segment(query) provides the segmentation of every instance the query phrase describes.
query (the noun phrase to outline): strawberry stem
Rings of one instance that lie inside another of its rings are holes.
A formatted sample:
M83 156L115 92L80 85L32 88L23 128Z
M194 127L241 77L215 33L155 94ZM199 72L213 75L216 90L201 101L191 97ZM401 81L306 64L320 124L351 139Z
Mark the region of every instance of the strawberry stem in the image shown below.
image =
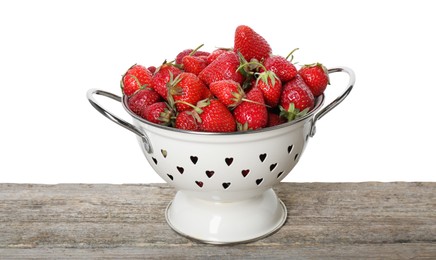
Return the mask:
M191 52L190 52L189 56L193 56L200 48L204 46L204 44L202 44L200 45Z
M264 106L268 108L271 108L271 106L267 105L268 104L258 102L251 100L243 98L241 100L243 101L252 103Z
M246 62L241 64L237 69L236 71L240 71L241 69L247 67L245 66L256 65L257 67L261 67L264 70L266 71L267 70L264 65L257 61L249 61L251 62Z
M161 67L167 64L169 64L169 65L177 67L174 63L176 61L174 60L173 60L169 62L165 59L161 65L156 68L155 75L161 68Z
M174 78L173 72L169 71L170 78L168 84L167 82L168 95L181 95L183 94L183 90L182 88L178 86L179 82L183 79L180 76L181 74L178 75Z
M268 87L269 89L270 85L268 80L270 80L273 86L275 85L276 80L279 80L277 76L273 71L269 71L265 70L264 72L260 73L256 73L254 74L258 76L256 80L256 87L258 84L259 80L262 80Z
M280 112L280 116L286 118L288 121L289 122L293 120L297 119L304 116L305 115L309 112L309 108L306 108L301 111L299 109L295 108L295 104L294 103L290 103L287 111L281 106L279 106Z
M196 113L200 114L204 111L200 108L201 107L195 106L192 104L182 100L179 100L175 101L175 103L179 103L184 104L192 108L193 108L193 109Z
M129 74L128 76L132 77L136 82L139 86L139 89L142 89L140 90L144 89L150 85L146 84L142 85L141 84L138 78L134 75Z
M291 57L290 61L292 62L294 57L293 54L295 51L299 50L299 48L296 48L292 50L285 58L286 60L290 57Z

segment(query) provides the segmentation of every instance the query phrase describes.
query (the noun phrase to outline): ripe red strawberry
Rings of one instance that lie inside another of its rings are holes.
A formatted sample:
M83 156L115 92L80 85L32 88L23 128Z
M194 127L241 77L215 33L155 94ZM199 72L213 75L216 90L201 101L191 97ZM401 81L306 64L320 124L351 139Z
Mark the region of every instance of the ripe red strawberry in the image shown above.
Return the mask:
M165 102L158 102L145 107L144 108L141 112L141 117L153 123L170 126L173 122L174 112L172 108Z
M225 105L230 108L234 108L240 104L245 96L244 90L241 88L240 84L232 80L222 80L220 81L215 81L210 84L209 88L212 94L216 97Z
M214 97L212 93L208 87L207 86L204 90L201 100L206 99L210 99Z
M264 100L262 92L259 88L255 87L246 93L246 99L253 101L254 102L245 101L238 105L233 111L238 127L238 131L242 131L259 129L265 127L268 122L268 112L266 106L261 104L264 104Z
M314 97L312 93L308 87L303 80L301 76L297 74L292 80L286 83L283 87L282 95L280 100L281 112L281 116L282 116L288 119L289 122L295 119L304 115L313 108L314 104Z
M181 70L170 63L164 62L161 66L157 68L157 70L153 76L152 81L152 88L157 92L166 100L167 100L167 96L168 92L167 84L170 80L171 74L174 78L178 75L183 72Z
M207 56L192 56L186 55L188 56L183 57L182 62L183 68L185 72L189 72L194 74L197 75L208 65L207 60Z
M128 102L127 103L130 110L135 113L135 114L140 115L144 107L160 101L161 101L161 97L157 92L150 88L146 88L136 91L133 95L128 98Z
M277 77L275 73L267 70L259 74L258 73L258 77L256 81L256 86L262 91L264 99L266 104L272 107L276 107L278 105L280 98L282 90L282 85L281 80Z
M222 54L218 57L204 69L199 73L199 77L206 85L210 85L213 81L226 80L230 79L235 81L241 84L244 80L244 79L241 73L237 71L240 64L238 56L236 53L230 51Z
M269 112L268 113L268 122L267 126L269 127L282 124L286 122L288 121L283 117L279 116L277 113Z
M135 65L131 66L123 76L120 83L122 91L126 96L130 96L140 89L151 86L152 78L152 73L145 67L141 65L135 64Z
M182 64L182 61L183 57L190 55L193 56L209 56L210 54L209 52L203 51L201 51L197 50L203 46L203 44L195 49L186 49L177 54L175 61L175 64Z
M307 65L303 66L298 72L302 77L304 81L310 89L315 97L319 96L320 95L324 92L326 88L329 83L329 79L328 72L326 68L326 67L319 63L314 63L316 64Z
M266 58L263 65L265 66L266 70L268 70L273 71L276 75L282 82L286 82L292 79L297 74L297 70L293 63L285 58L281 56L275 55L273 55L267 58Z
M200 109L199 114L201 121L199 125L201 131L210 132L234 132L236 129L236 124L235 119L232 114L228 109L222 102L217 99L211 99L209 100L201 101L197 105Z
M272 52L272 50L269 44L261 35L256 32L251 28L245 25L241 25L236 28L234 40L234 52L240 52L247 61L249 61L254 58L260 61L270 56Z
M183 72L175 78L170 80L168 87L169 94L170 94L175 102L176 109L180 112L187 110L191 110L193 105L194 107L203 97L205 90L206 86L204 84L194 73ZM186 105L184 102L191 104L192 106ZM181 101L183 102L176 102Z
M152 73L153 74L154 74L157 68L154 66L150 66L146 68Z
M188 111L183 111L179 113L176 117L175 122L175 127L179 129L195 131L199 131L200 130L199 123L197 122L201 121L201 120L198 115L194 110L190 111L186 110Z
M209 64L213 62L216 58L220 56L220 55L229 51L228 49L224 49L220 48L221 49L217 49L211 52L209 56L207 58L207 63Z

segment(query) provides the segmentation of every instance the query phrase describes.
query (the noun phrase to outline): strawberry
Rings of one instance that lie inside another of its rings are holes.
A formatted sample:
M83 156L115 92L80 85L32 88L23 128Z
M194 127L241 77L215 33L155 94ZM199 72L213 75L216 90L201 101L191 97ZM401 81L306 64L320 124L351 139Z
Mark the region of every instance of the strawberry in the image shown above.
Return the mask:
M155 103L145 107L144 108L141 112L141 117L153 123L170 126L172 123L174 113L173 109L165 102L157 102Z
M183 72L175 78L170 80L168 87L169 94L170 94L175 102L176 109L180 112L193 108L187 104L191 104L193 106L202 99L205 91L206 86L204 84L194 73Z
M268 42L260 35L251 28L245 25L241 25L236 28L235 32L234 43L234 52L240 52L247 61L251 61L251 59L255 59L259 61L265 59L271 55L272 50Z
M266 104L272 107L276 107L278 105L280 98L282 90L282 85L281 81L276 75L273 71L268 71L268 70L258 74L258 77L256 81L256 86L262 91L264 99Z
M165 62L159 67L158 67L152 79L152 88L158 93L166 100L167 100L168 89L167 88L167 84L170 80L170 78L171 74L174 78L182 72L179 68L175 67L173 64Z
M268 122L267 126L269 127L282 124L286 122L288 121L283 117L279 116L277 113L269 112L268 113Z
M259 129L265 127L268 122L268 112L266 106L261 104L264 104L264 100L262 92L259 88L255 87L246 93L246 99L251 101L245 101L238 105L233 111L238 127L238 131L242 131Z
M192 56L188 55L184 57L183 56L182 62L183 68L185 72L189 72L194 74L197 75L208 65L207 60L207 56Z
M233 52L229 51L222 54L218 57L204 69L199 73L199 77L206 85L210 85L211 83L215 81L231 79L239 83L243 83L244 79L241 73L237 70L240 66L238 55Z
M201 101L197 104L199 115L201 120L199 124L200 131L213 132L234 132L236 129L236 124L235 119L233 115L223 103L217 99L210 99Z
M179 113L176 117L175 122L175 127L179 129L195 131L199 131L200 130L198 122L201 121L201 120L198 115L195 111L190 111L186 110L188 111L183 111Z
M237 106L242 102L244 97L245 97L245 94L239 83L236 82L232 80L223 80L219 81L216 81L211 83L209 87L210 90L212 94L216 97L225 105L230 108L233 108Z
M206 87L203 92L203 94L201 100L206 99L210 99L214 97L212 93L208 87Z
M282 87L282 83L280 79L276 75L273 71L267 70L265 66L261 63L257 61L253 61L249 62L243 60L238 70L243 71L246 76L246 80L243 86L244 89L249 88L249 86L253 84L254 79L256 78L254 85L262 91L266 105L272 107L276 107L279 101L281 93ZM255 72L259 70L263 72Z
M211 52L209 56L207 58L207 63L209 64L213 62L216 58L222 54L228 52L226 51L230 51L227 49L219 48L221 49L217 49Z
M139 116L144 107L160 101L161 101L161 97L157 92L150 88L147 88L136 91L132 96L128 97L128 101L127 103L130 110L136 114Z
M197 50L203 46L203 44L201 45L195 49L186 49L177 54L175 61L175 64L182 64L182 61L183 57L190 55L193 56L209 56L210 54L209 52L203 51L201 51Z
M146 68L152 73L153 75L157 69L155 66L150 66Z
M326 67L319 63L315 63L315 64L306 65L300 68L301 69L297 72L300 74L304 81L310 89L315 97L319 96L320 95L324 92L326 88L329 83L329 79L328 72L326 68Z
M142 89L151 85L152 79L152 73L145 67L141 65L135 64L136 65L131 66L123 76L120 83L122 91L126 96L130 96L140 89Z
M320 63L302 66L298 71L292 62L294 49L287 57L272 54L271 47L265 38L248 26L239 24L234 32L233 48L219 48L209 52L199 50L203 44L194 49L186 49L179 52L173 61L164 63L157 68L153 66L146 67L136 64L130 67L121 78L120 85L128 107L132 112L151 122L190 131L228 132L252 130L279 125L303 116L313 108L317 96L322 95L329 83L328 70Z
M279 79L283 82L286 82L292 79L297 74L297 70L293 63L285 58L281 56L275 55L273 55L267 58L266 58L263 65L265 66L266 70L268 70L274 72Z
M302 78L298 73L292 80L288 82L284 85L280 101L281 116L282 116L288 119L289 122L304 115L313 108L314 104L314 97L311 91Z

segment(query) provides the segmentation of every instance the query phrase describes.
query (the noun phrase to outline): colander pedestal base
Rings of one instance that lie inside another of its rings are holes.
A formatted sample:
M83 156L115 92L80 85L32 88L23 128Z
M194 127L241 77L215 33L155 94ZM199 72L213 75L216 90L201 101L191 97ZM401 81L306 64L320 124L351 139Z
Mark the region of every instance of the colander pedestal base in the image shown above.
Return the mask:
M166 212L166 219L171 228L178 233L189 238L206 243L217 244L225 244L249 242L263 238L275 232L285 223L287 216L287 211L285 206L272 189L268 189L259 195L246 200L225 202L209 201L197 198L186 192L182 191L178 191L174 199L168 206Z

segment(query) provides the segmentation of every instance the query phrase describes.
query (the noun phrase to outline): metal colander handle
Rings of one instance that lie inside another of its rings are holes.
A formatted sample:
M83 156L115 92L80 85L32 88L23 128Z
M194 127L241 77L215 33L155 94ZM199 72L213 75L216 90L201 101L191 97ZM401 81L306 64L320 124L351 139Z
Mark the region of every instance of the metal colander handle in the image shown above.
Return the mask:
M328 69L328 74L339 72L343 72L347 73L349 77L349 81L346 90L338 97L329 104L326 106L315 115L313 121L312 126L310 132L310 136L313 137L315 135L316 131L316 122L329 112L339 104L348 96L352 89L355 83L355 75L353 70L349 68L345 67L335 67L337 68Z
M149 154L153 152L152 146L151 145L149 139L145 133L141 132L142 131L132 124L125 121L114 115L105 109L98 103L94 97L94 95L99 95L103 96L108 97L119 102L123 101L121 97L106 91L95 89L90 89L87 93L87 97L92 106L99 112L106 117L112 121L116 123L129 130L137 135L141 138L145 149Z

